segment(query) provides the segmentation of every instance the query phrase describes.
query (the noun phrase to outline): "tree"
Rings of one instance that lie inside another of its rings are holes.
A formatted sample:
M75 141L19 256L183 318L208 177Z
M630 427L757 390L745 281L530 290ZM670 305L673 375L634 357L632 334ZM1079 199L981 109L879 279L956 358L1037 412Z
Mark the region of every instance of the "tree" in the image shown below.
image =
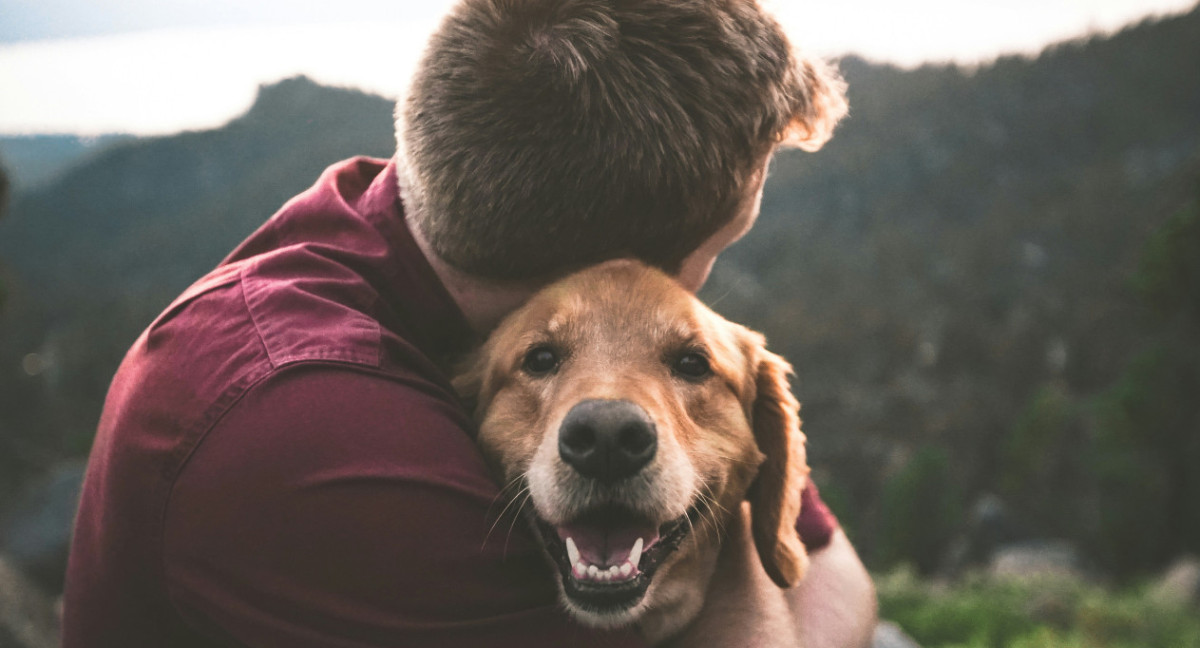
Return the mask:
M904 562L911 562L921 573L932 573L937 567L955 530L962 525L963 499L952 470L950 455L940 448L926 446L917 451L900 471L887 480L884 490L884 504L878 542L878 566L891 566Z
M0 218L2 218L6 208L7 204L9 189L9 183L3 169L3 164L0 162ZM4 305L6 295L6 291L3 276L0 274L0 310Z
M1183 553L1200 553L1200 476L1194 468L1200 460L1200 315L1200 198L1167 220L1148 240L1131 284L1148 311L1146 341L1143 349L1129 364L1119 381L1097 400L1097 433L1090 464L1099 491L1101 558L1122 573L1157 566Z

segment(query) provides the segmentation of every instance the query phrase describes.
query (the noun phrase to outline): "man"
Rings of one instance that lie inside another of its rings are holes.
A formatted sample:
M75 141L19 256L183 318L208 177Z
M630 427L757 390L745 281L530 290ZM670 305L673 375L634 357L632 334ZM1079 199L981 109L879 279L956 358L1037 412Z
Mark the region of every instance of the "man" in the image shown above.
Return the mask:
M839 81L794 55L777 24L749 0L522 0L464 0L436 32L397 121L400 152L392 163L357 158L334 166L165 311L135 343L113 382L92 454L69 569L65 607L64 646L607 646L641 646L636 631L600 632L575 624L556 604L552 574L521 524L496 525L502 497L473 444L470 422L447 382L452 362L542 284L575 268L617 257L638 257L673 274L693 291L702 284L717 254L751 227L770 154L780 142L818 147L844 111ZM810 496L799 524L814 556L808 580L788 593L769 583L749 545L731 539L701 619L678 640L679 645L750 645L802 636L810 647L865 643L873 623L873 593L858 558L817 499Z

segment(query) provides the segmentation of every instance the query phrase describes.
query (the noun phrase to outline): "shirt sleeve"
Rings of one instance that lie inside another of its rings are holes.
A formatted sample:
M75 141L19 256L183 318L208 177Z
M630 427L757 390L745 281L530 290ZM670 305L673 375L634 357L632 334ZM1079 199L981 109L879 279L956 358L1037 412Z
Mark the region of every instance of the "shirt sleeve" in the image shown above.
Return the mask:
M195 627L219 642L256 647L364 648L382 646L526 647L531 646L644 646L633 633L600 632L578 625L559 607L554 577L532 535L495 486L457 408L424 383L324 365L287 368L248 391L207 434L174 484L163 533L164 573L173 605Z

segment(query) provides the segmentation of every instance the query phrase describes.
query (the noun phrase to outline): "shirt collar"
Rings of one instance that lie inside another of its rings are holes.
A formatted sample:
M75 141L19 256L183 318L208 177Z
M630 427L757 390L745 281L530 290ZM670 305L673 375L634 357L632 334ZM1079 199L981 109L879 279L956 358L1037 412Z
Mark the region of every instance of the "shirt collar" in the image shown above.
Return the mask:
M413 341L433 358L460 355L479 342L478 337L471 329L465 316L423 254L410 231L399 194L397 164L394 158L389 160L354 203L356 210L375 226L387 241L390 252L386 272L387 285L380 287L390 311L396 314L407 331L416 337Z

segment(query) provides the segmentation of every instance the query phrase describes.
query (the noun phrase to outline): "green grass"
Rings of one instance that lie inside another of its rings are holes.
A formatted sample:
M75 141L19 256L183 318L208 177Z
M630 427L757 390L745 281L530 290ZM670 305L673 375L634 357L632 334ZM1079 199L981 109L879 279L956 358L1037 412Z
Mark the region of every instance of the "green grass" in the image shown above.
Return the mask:
M1140 588L1114 592L1101 587L1062 577L1001 581L975 576L950 585L919 580L908 570L902 569L877 578L881 617L895 622L924 648L1200 648L1200 609L1156 602Z

